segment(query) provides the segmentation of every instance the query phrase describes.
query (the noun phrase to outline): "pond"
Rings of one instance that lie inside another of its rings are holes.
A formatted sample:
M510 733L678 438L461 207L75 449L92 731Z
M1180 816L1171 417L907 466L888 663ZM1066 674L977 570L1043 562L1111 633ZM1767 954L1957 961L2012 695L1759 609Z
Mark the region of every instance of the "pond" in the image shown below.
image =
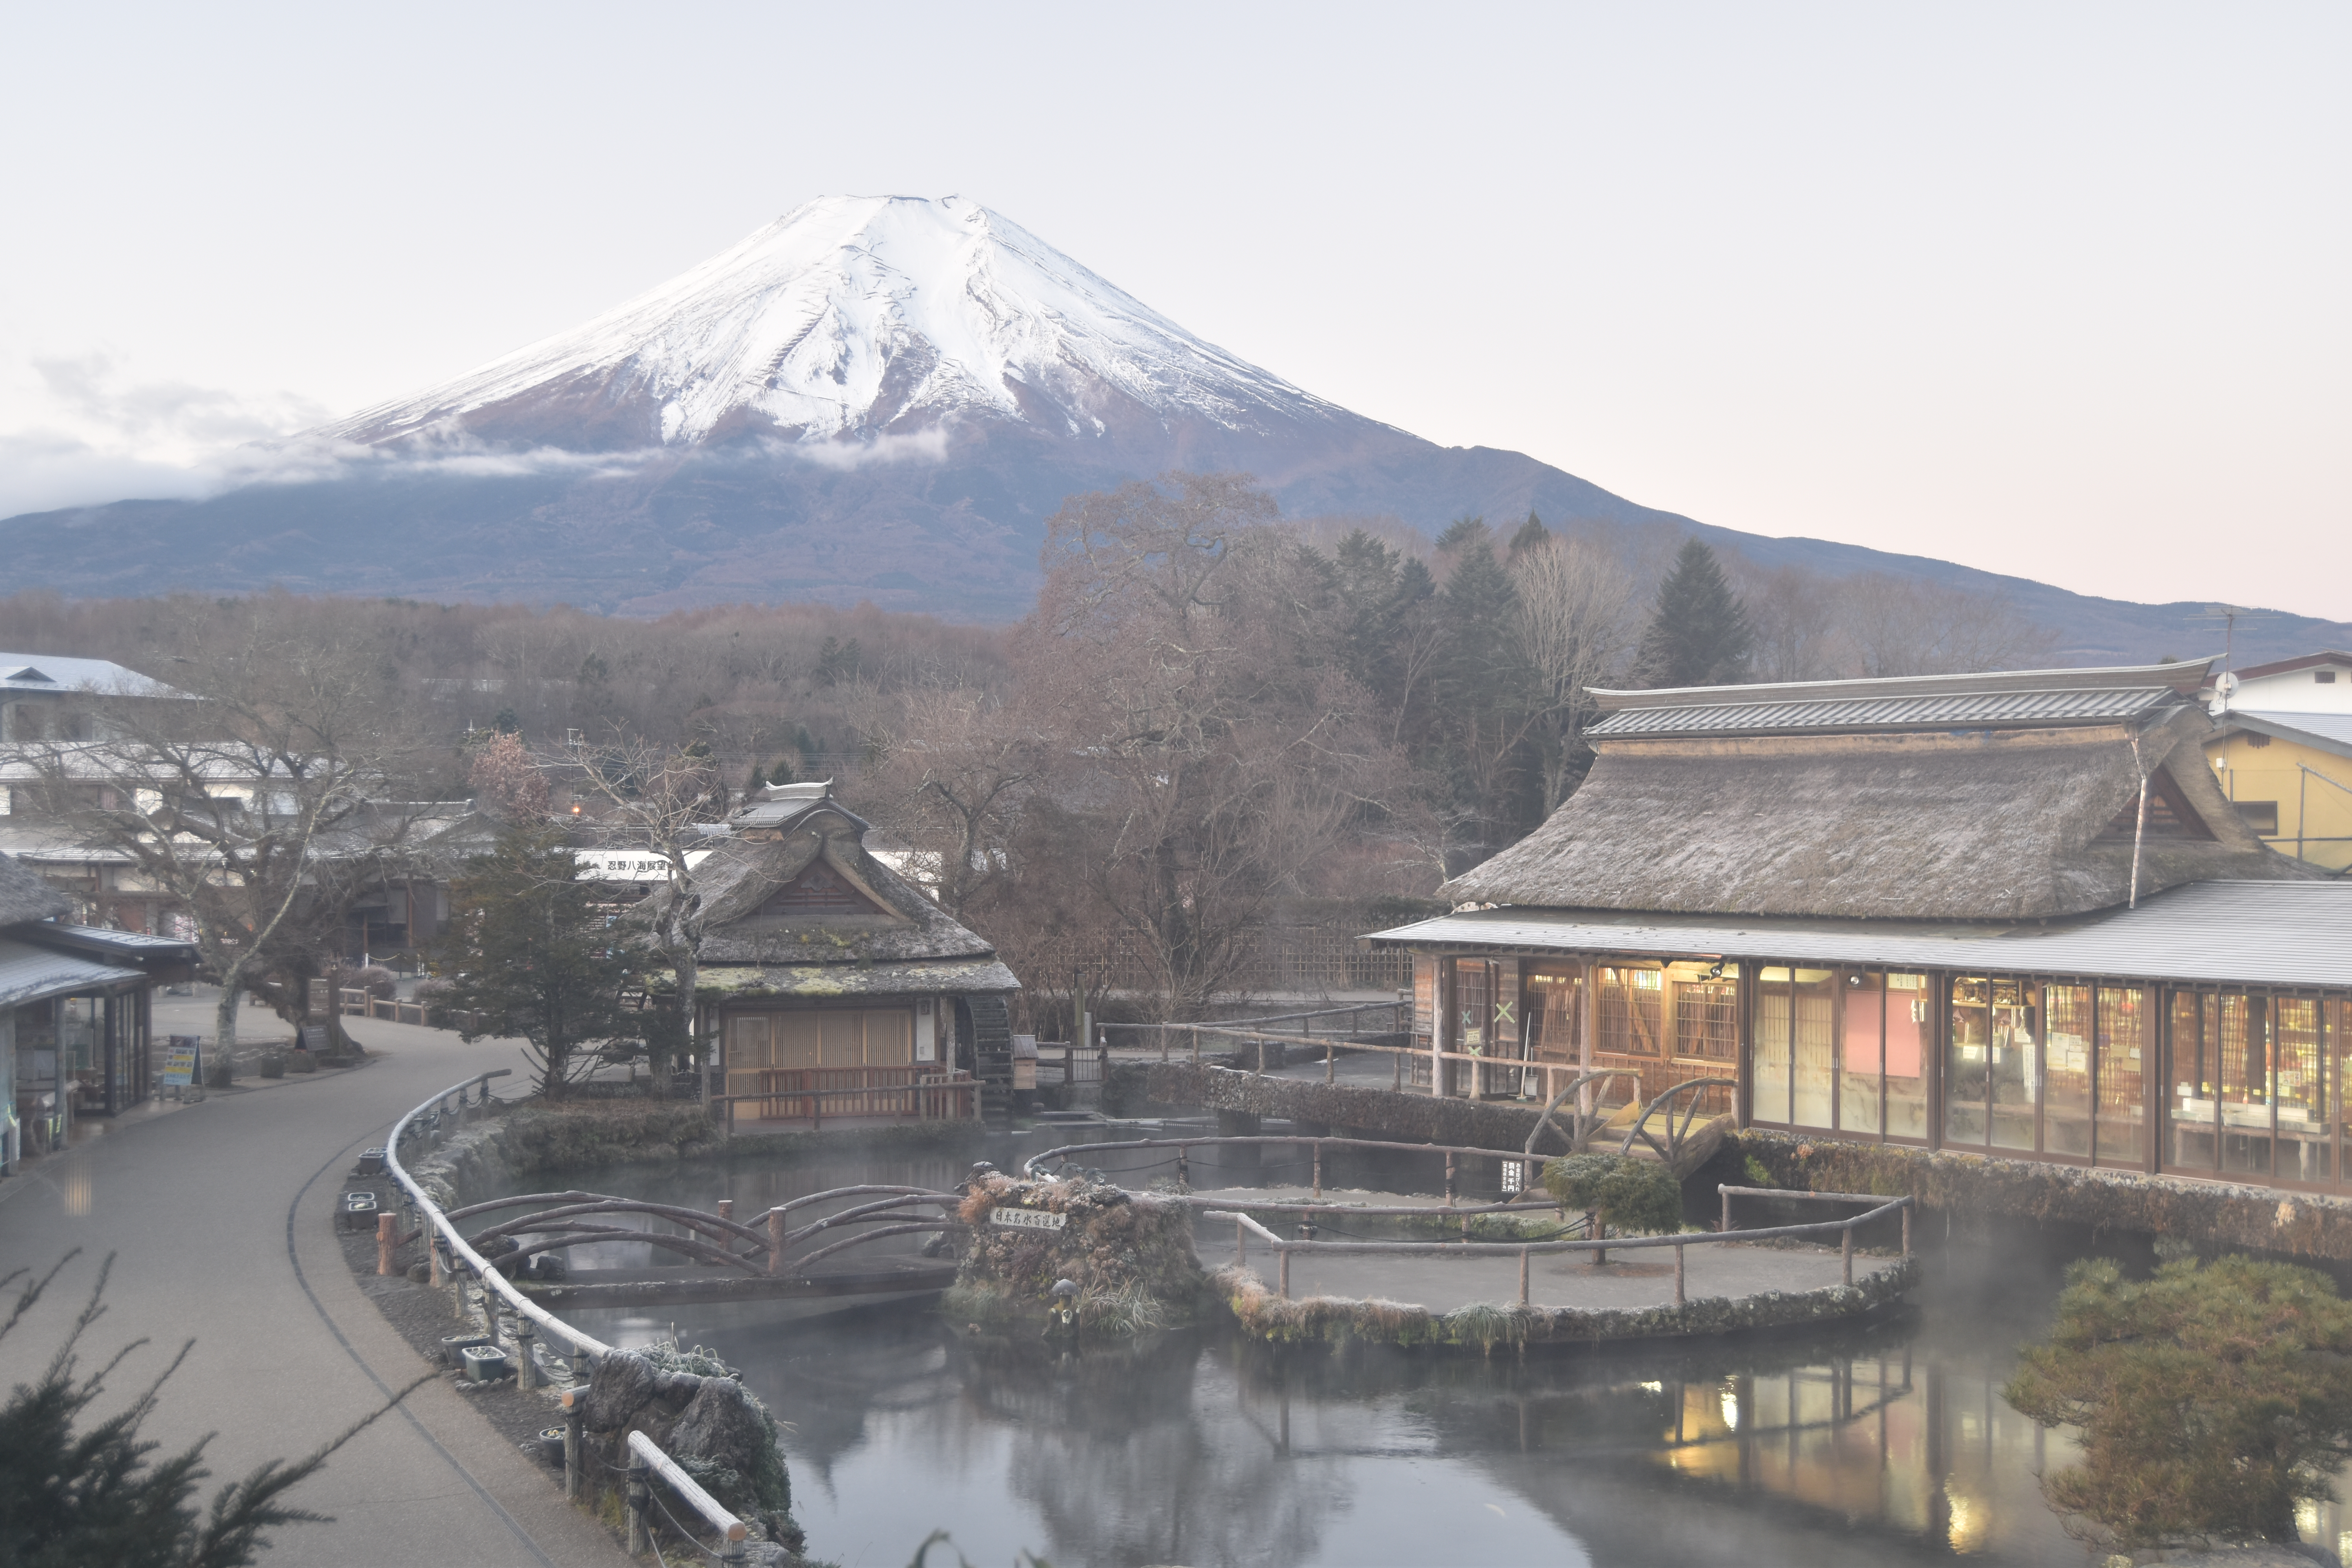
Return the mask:
M928 1300L576 1312L581 1327L622 1345L669 1337L722 1353L785 1423L796 1510L814 1555L854 1568L900 1568L934 1527L976 1565L1010 1564L1024 1548L1063 1568L1216 1565L1807 1563L1810 1568L1951 1561L2080 1567L2095 1560L2041 1500L2036 1473L2071 1459L2066 1436L2034 1426L2000 1398L2019 1343L2042 1332L2068 1261L2092 1247L2024 1228L1983 1245L1924 1234L1926 1278L1911 1309L1883 1321L1811 1334L1512 1356L1318 1345L1274 1349L1214 1328L1163 1334L1139 1346L1065 1352L943 1321ZM720 1195L751 1214L787 1197L859 1182L951 1186L964 1161L868 1158L756 1170L583 1173L575 1184L709 1207ZM2332 1504L2305 1513L2303 1538L2334 1546L2352 1521ZM573 1253L580 1265L641 1265L646 1248L618 1246ZM2138 1272L2151 1264L2145 1243L2111 1239L2100 1249ZM1195 1167L1196 1184L1238 1177Z

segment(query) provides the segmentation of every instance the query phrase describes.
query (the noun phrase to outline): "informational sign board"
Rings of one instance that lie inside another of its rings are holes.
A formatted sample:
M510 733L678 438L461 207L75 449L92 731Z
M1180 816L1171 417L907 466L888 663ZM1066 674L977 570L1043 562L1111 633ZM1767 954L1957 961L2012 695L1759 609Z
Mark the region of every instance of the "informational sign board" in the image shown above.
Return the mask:
M1017 1090L1037 1088L1037 1040L1034 1035L1015 1034L1012 1037L1013 1088Z
M315 1052L326 1052L330 1046L328 1026L324 1025L303 1026L299 1031L299 1041L301 1047Z
M991 1210L991 1222L996 1226L1008 1228L1024 1228L1044 1230L1059 1230L1066 1227L1067 1215L1063 1213L1000 1206Z
M163 1085L186 1087L196 1083L200 1070L200 1046L194 1041L182 1046L176 1039L166 1052L161 1080Z

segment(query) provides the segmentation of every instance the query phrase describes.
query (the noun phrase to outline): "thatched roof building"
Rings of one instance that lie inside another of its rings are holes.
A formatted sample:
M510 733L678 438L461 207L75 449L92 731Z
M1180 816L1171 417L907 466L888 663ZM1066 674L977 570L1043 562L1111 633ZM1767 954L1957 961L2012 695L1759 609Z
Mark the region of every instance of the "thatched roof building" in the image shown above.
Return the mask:
M704 1018L722 1038L728 1098L751 1121L972 1114L975 1089L985 1083L994 1110L1012 1078L1008 997L1020 984L990 945L864 846L869 824L833 798L828 783L768 786L710 837L710 851L695 864L689 895L702 900L707 922L698 953ZM646 901L655 913L674 895L665 887Z
M828 783L771 786L734 816L695 870L693 887L706 907L706 933L698 951L704 984L782 996L841 997L927 990L1013 992L1020 985L986 941L954 920L926 894L864 848L868 824L832 797ZM665 889L651 902L670 897Z
M2138 840L2137 893L2210 879L2299 879L2317 873L2265 847L2220 791L2200 751L2211 723L2194 700L2210 661L2131 668L1594 694L1607 715L1587 732L1598 756L1583 785L1533 835L1447 885L1455 904L1918 919L2020 920L2074 914L2129 902ZM2138 814L2142 776L2148 784L2146 823Z

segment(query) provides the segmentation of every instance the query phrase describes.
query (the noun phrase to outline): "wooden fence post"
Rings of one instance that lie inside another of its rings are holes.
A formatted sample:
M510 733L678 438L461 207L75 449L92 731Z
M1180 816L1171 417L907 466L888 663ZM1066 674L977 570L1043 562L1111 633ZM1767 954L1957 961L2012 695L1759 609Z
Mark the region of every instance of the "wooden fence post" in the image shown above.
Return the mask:
M530 1391L539 1386L538 1369L533 1353L535 1327L530 1319L518 1315L515 1325L517 1388L520 1391Z
M1525 1308L1529 1302L1529 1250L1523 1247L1518 1253L1518 1304Z
M768 1271L771 1276L782 1275L786 1232L786 1216L780 1208L772 1208L766 1215L770 1255Z
M1678 1240L1674 1246L1675 1290L1675 1304L1679 1309L1686 1305L1685 1286L1685 1246Z
M564 1479L565 1494L567 1500L577 1500L582 1490L583 1470L582 1456L583 1403L586 1395L583 1388L572 1388L563 1392L561 1401L562 1412Z
M642 1556L648 1547L645 1506L647 1500L646 1467L633 1456L627 1470L625 1489L628 1554L633 1557Z
M378 1255L376 1272L380 1276L389 1276L394 1272L394 1258L397 1237L397 1221L393 1214L379 1214L377 1231Z
M1853 1281L1853 1225L1849 1221L1842 1229L1842 1263L1843 1283L1850 1288Z

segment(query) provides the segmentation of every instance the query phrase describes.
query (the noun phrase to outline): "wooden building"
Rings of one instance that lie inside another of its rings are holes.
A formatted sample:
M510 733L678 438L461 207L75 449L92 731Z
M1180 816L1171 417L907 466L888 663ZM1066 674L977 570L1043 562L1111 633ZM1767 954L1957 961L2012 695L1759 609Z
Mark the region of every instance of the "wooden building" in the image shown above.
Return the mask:
M1709 1096L1746 1124L1839 1138L2324 1187L2343 1183L2352 1111L2352 887L2266 847L2221 791L2205 759L2204 663L2143 668L1599 694L1607 715L1588 732L1598 757L1584 786L1529 838L1448 884L1455 911L1371 938L1414 953L1417 1033L1432 1052L1423 1081L1447 1093L1521 1096L1541 1081L1532 1064L1627 1070L1602 1087L1605 1103L1653 1098L1678 1081L1729 1076L1738 1086Z
M1012 1078L1008 1000L1020 985L992 947L863 846L868 825L832 797L829 782L768 786L731 816L691 876L708 920L698 949L701 1032L719 1041L724 1093L736 1124L858 1118L907 1120L979 1115L984 1089L995 1110Z

